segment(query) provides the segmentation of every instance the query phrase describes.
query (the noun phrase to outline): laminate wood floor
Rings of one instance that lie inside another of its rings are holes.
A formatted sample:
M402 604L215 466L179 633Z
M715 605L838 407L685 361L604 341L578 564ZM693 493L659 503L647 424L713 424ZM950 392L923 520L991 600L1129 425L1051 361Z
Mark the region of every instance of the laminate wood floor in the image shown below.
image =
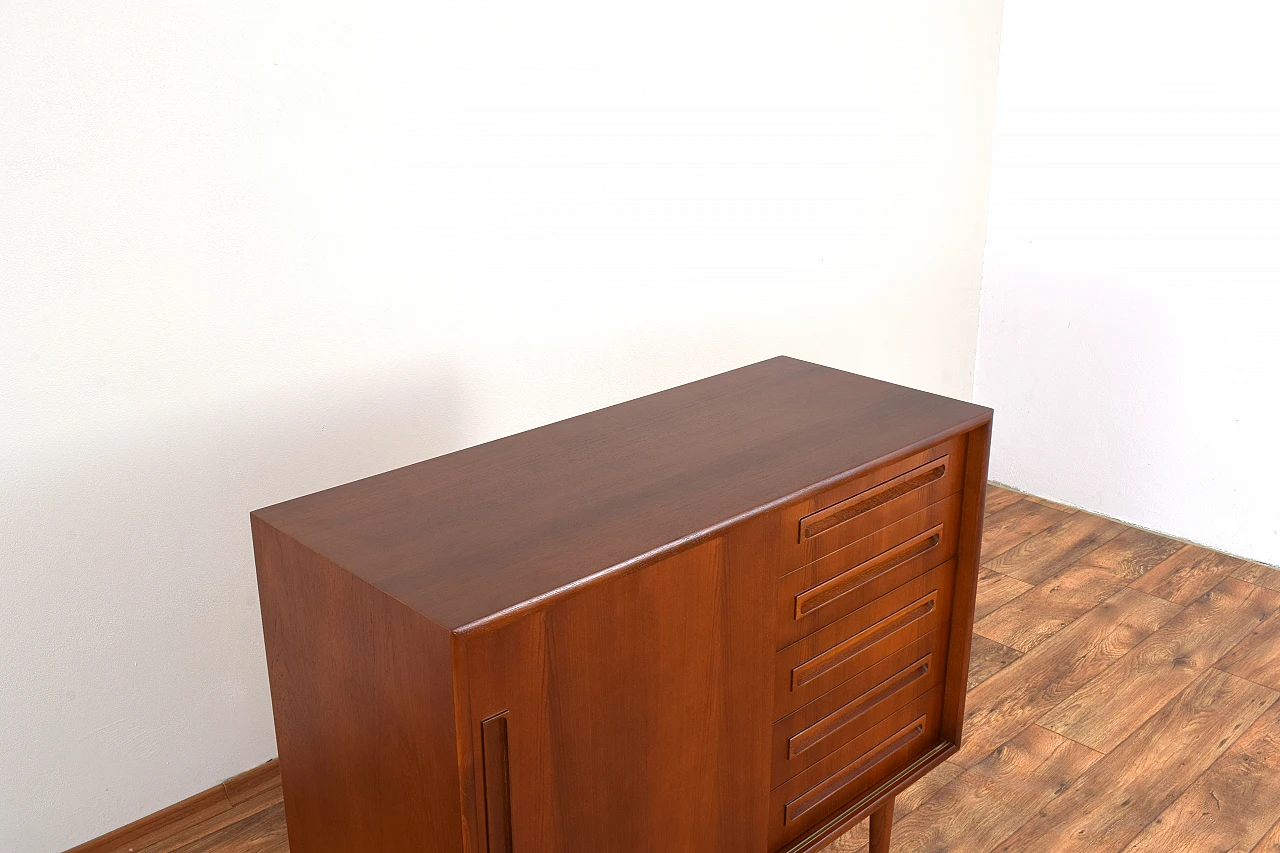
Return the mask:
M1054 850L1106 853L1280 853L1280 572L998 487L990 487L963 750L899 797L891 849L903 853L1047 853ZM278 785L259 790L174 834L130 847L136 853L287 853L288 847ZM866 851L866 823L829 845L823 853Z

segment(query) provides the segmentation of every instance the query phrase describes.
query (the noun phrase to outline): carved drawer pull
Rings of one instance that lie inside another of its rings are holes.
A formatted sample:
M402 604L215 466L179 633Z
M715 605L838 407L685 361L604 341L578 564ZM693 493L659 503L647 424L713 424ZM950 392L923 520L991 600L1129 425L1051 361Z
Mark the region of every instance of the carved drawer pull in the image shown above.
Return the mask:
M788 759L793 759L836 732L882 701L926 677L932 666L932 654L928 654L807 728L792 736L788 742Z
M895 632L929 615L937 606L938 591L934 590L927 595L850 638L792 669L792 690L797 689L837 667L864 650Z
M938 525L887 551L853 567L822 583L795 596L795 618L799 620L852 591L938 546L941 541L942 525Z
M922 716L878 746L858 758L825 780L787 804L785 810L785 821L789 823L798 819L833 795L867 769L879 763L903 748L923 734L926 718Z
M800 522L800 542L805 541L884 505L898 498L915 491L943 478L946 474L949 461L949 454L939 458L803 518Z

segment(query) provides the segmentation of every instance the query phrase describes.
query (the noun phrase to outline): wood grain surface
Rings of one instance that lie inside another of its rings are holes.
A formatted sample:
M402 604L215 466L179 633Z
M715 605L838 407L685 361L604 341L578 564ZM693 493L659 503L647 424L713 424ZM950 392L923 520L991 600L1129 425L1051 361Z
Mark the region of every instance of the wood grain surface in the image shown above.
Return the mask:
M1280 594L1229 577L1198 599L1039 721L1046 727L1100 751L1110 751L1206 669L1221 658L1255 627L1280 610Z
M1043 505L1063 512L1069 514L1079 511L1078 508L1056 502L1047 498L1027 494L1027 499Z
M974 635L971 650L971 659L967 687L969 691L1019 658L1021 654L1015 650L980 635Z
M1221 580L1240 568L1245 561L1189 544L1154 567L1133 583L1133 587L1182 605L1187 605L1216 585Z
M1126 528L1118 522L1085 513L1076 513L1067 516L1050 527L1012 547L987 561L986 565L994 570L1032 584L1040 583L1121 533Z
M462 853L462 817L458 809L459 773L453 700L452 649L448 633L417 613L255 518L253 531L272 704L289 826L295 846L313 853L343 853L363 847L389 851L418 850L428 853ZM395 784L378 784L384 778L394 778Z
M992 410L786 357L780 357L259 510L254 515L447 629L470 626L610 570L651 563L694 542L713 538L744 518L799 499L856 470L915 448L924 449L990 419Z
M977 687L970 694L963 747L951 760L968 768L1073 695L1177 613L1177 606L1129 589L1124 589Z
M1013 490L992 484L989 486L983 514L989 516L1020 500L1024 499L1026 495Z
M634 850L634 838L646 838L654 850L740 850L763 838L767 787L755 782L768 779L770 729L753 724L757 709L769 707L769 672L757 664L772 657L771 636L752 629L760 614L770 612L775 520L763 516L730 537L711 540L614 582L622 587L595 587L554 603L535 619L518 620L476 639L467 649L463 672L472 675L468 714L474 727L505 712L508 718L510 847L489 847L490 851ZM606 777L599 769L602 755L621 771ZM751 642L727 642L730 637L746 636ZM481 744L474 761L486 761Z
M1280 702L1266 712L1127 848L1127 853L1164 853L1175 850L1185 853L1219 853L1224 850L1250 850L1280 817ZM1231 802L1251 804L1248 809L1231 809L1223 805Z
M1126 581L1109 572L1085 566L1071 566L1036 585L975 624L975 633L1023 652L1027 652L1123 588Z
M1278 821L1259 842L1250 853L1280 853L1280 821Z
M894 841L901 851L947 851L951 853L985 853L1019 827L1102 756L1098 753L1037 726L1027 728L949 784L910 814L897 821Z
M1215 665L1220 669L1280 691L1280 618L1269 618L1259 624Z
M1129 528L1083 558L1082 564L1104 569L1131 581L1135 580L1152 568L1172 556L1184 546L1182 542L1137 528Z
M1033 501L1023 499L985 518L981 560L985 563L1024 542L1031 536L1041 532L1065 518L1066 514Z
M1120 851L1161 814L1167 803L1181 795L1280 695L1271 690L1217 670L1209 670L1163 706L1132 735L1097 762L997 847L1003 853L1042 853L1046 850L1087 853L1112 853ZM1253 808L1251 803L1237 803L1237 809Z
M1280 589L1280 570L1223 557L1229 573L1171 570L1140 586L1181 598L1197 584L1167 583L1175 575L1218 578L1208 591L1183 604L1131 588L1121 588L1082 614L1067 597L1045 594L1046 602L1063 601L1064 612L1042 611L1049 622L1071 620L1025 653L975 634L963 749L897 797L892 850L901 853L1052 853L1056 851L1280 853L1280 617L1273 598ZM126 828L75 850L84 853L288 853L277 778L269 773L250 784L228 783L196 798L195 807L170 809L171 823L145 821L146 837ZM1072 568L1102 569L1132 584L1185 548L1183 543L1131 527L1078 554L1089 530L1111 532L1103 519L1095 526L1058 527L1067 543L1040 542L1003 561L1004 566L1053 565L1053 571L992 596L1009 579L988 562L979 585L979 610L986 589L987 616L1014 607L990 626L1024 619L1018 597ZM867 853L866 822L832 842L823 853ZM988 519L1029 499L1019 493L993 486L988 491ZM1004 532L996 558L1051 530L1053 523L1012 543ZM1045 727L1055 713L1061 729L1094 739L1096 750ZM1107 713L1089 711L1077 695L1105 705ZM233 806L230 792L253 792ZM1105 693L1115 690L1127 698L1107 700Z
M1236 570L1232 575L1248 582L1271 589L1280 591L1280 570L1254 563L1245 563Z
M980 620L1000 607L1031 589L1034 586L1002 574L984 566L979 572L975 611L975 620Z

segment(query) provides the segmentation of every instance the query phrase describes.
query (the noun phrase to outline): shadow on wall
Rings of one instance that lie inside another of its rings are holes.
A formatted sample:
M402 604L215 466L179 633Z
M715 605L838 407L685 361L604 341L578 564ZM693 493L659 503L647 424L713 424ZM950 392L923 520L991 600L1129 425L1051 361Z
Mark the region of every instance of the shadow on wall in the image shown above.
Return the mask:
M81 435L48 443L48 453L20 460L2 473L6 498L0 502L0 620L7 638L0 650L0 756L0 849L38 852L64 850L268 760L275 752L248 517L255 508L453 450L462 445L466 400L450 363L385 365L376 370L334 377L324 386L278 389L251 399L209 404L209 410L143 419L99 435Z

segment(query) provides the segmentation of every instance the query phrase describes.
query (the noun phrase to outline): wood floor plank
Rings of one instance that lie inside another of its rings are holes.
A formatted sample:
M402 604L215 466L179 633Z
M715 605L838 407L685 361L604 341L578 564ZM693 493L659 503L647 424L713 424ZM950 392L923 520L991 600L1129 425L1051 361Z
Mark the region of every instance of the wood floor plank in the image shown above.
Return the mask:
M896 798L895 805L895 821L901 820L933 796L963 772L962 768L949 762L944 762L914 784ZM868 821L862 821L861 823L822 849L821 853L867 853L869 844L868 833Z
M1250 562L1246 562L1233 572L1233 576L1257 585L1280 591L1280 570L1272 567Z
M1002 853L1118 853L1130 842L1248 729L1278 697L1275 691L1211 668L1175 697L1130 737L1094 764L996 849Z
M988 484L988 486L984 508L984 515L990 515L1024 498L1024 494L1002 487Z
M1216 853L1251 850L1280 817L1280 702L1276 702L1176 800L1126 848L1126 853L1166 853L1175 849L1181 853Z
M1206 670L1260 623L1280 609L1280 595L1229 577L1207 592L1103 672L1077 690L1038 721L1041 725L1102 752L1109 752L1163 707L1169 700Z
M1173 555L1150 570L1131 584L1134 588L1179 604L1188 605L1242 566L1244 561L1194 545L1187 545Z
M892 844L894 849L922 853L987 853L1102 757L1099 753L1032 725L953 781L908 816L894 821Z
M1084 513L1063 516L1058 522L984 562L987 568L1032 584L1040 583L1061 570L1078 562L1091 552L1122 533L1128 527L1118 522Z
M1274 614L1270 618L1259 624L1227 653L1215 666L1240 677L1245 678L1280 691L1280 614Z
M1251 853L1280 853L1280 821L1277 821L1252 850Z
M964 772L963 768L948 761L940 765L912 786L897 798L895 804L895 813L903 815L910 814L953 780Z
M1135 580L1157 565L1169 558L1183 547L1185 543L1151 532L1131 527L1090 553L1081 561L1083 565L1104 569L1131 581Z
M1032 585L984 568L979 571L975 609L975 620L979 620L996 609L1033 588Z
M975 633L1022 652L1028 651L1127 585L1125 579L1105 570L1084 566L1072 566L1062 570L984 617L975 626Z
M289 853L288 842L282 803L277 803L176 849L174 853Z
M1066 505L1041 497L1032 495L1028 495L1026 499L1034 501L1043 505L1060 511L1066 514L1071 514L1077 512L1078 508Z
M982 539L981 562L985 563L1030 537L1047 529L1068 516L1060 511L1024 498L986 517Z
M143 848L133 848L134 853L175 853L188 845L200 840L282 802L281 788L275 787L257 793L241 800L230 809L191 826L179 829Z
M1169 602L1125 588L978 686L968 695L962 749L950 760L962 766L971 767L1083 686L1172 618L1181 610Z
M967 687L969 691L1019 658L1020 652L988 638L975 634L972 640L971 657Z

